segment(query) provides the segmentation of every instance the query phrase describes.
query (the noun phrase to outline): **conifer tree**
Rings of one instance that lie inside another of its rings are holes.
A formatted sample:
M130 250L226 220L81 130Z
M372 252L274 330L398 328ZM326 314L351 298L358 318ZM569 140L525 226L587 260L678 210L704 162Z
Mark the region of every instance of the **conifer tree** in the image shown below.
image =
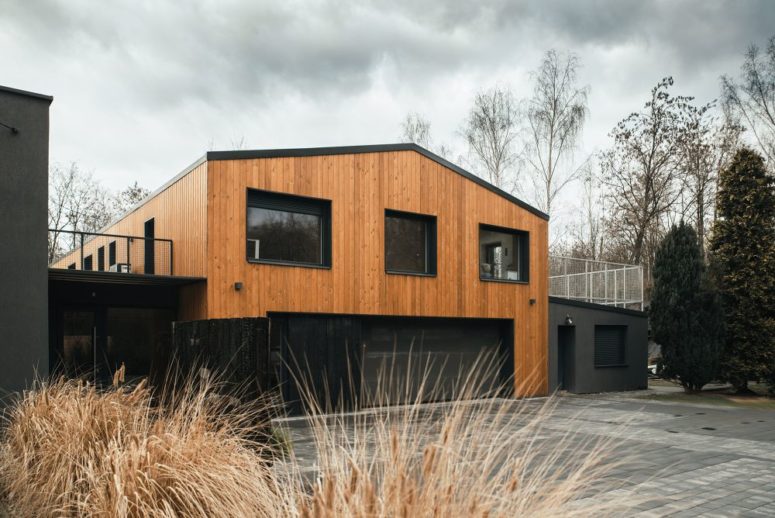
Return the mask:
M772 374L775 369L775 179L767 175L764 160L757 152L745 148L738 151L729 166L720 173L717 203L717 220L714 226L711 244L711 261L715 281L722 299L726 336L721 365L721 375L740 391L746 391L749 380L759 380Z
M674 225L665 237L656 252L653 274L654 278L651 306L651 322L655 340L661 347L661 372L663 376L677 379L687 391L698 391L717 375L722 345L723 331L720 306L718 296L710 289L705 281L705 270L702 253L696 232L682 221L679 226Z

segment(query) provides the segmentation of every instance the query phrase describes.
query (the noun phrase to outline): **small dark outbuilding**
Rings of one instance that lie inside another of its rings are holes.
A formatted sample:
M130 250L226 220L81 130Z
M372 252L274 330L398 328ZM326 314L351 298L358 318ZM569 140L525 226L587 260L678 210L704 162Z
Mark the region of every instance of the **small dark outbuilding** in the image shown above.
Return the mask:
M645 312L559 298L550 297L549 310L549 382L551 390L565 390L575 393L587 393L647 389L648 337L648 324Z

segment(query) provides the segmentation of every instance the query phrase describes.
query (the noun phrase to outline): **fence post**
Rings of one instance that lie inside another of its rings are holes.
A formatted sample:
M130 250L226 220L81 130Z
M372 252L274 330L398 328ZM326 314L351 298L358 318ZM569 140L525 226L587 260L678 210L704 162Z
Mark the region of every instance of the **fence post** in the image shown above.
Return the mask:
M130 253L130 246L131 238L127 236L126 241L126 264L130 274L131 273Z
M174 266L173 255L173 242L169 240L168 244L169 248L169 274L170 276L174 275L174 269L173 271Z
M84 234L80 232L80 269L84 271Z
M614 298L613 296L614 302L614 306L617 307L618 303L617 304L618 294L618 270L614 268Z
M589 261L585 261L585 287L586 301L591 302L590 278L589 265Z
M644 309L644 275L643 268L639 266L640 274L640 301L641 311L645 310Z
M627 306L626 305L626 301L628 300L627 295L627 279L626 275L627 269L626 266L623 271L623 286L624 290L623 297L624 298L623 307Z

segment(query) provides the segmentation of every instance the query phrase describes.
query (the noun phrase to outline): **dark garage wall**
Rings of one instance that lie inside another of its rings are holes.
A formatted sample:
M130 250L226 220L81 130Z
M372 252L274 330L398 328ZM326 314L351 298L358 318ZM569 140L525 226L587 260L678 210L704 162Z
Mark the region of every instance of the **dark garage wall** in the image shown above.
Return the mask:
M578 393L586 393L642 389L647 387L648 324L646 314L642 312L550 297L549 310L549 376L550 390L558 389L558 343L559 327L565 325L567 315L572 317L575 339L573 351L565 361L571 365L572 374L567 390ZM626 326L625 342L625 365L613 367L595 367L594 360L595 325L619 325Z
M48 146L50 97L0 87L0 123L17 128L17 134L0 125L0 227L0 341L0 394L21 389L29 385L34 376L35 368L42 376L48 373L47 252Z

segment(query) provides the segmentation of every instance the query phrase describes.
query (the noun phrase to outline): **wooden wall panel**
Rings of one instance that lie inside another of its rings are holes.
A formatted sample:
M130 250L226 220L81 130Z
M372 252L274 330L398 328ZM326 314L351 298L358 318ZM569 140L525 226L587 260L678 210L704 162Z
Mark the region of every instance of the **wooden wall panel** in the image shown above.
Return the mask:
M214 161L208 162L207 189L207 313L209 318L264 316L270 312L297 312L413 316L502 318L514 320L515 370L517 390L520 395L546 394L548 390L547 370L548 266L548 222L412 150L362 154ZM246 194L248 187L332 200L332 265L330 269L247 263L245 258ZM438 228L438 274L433 278L386 274L384 270L384 214L385 208L436 215ZM530 232L530 283L524 284L489 282L479 280L478 234L480 223L519 229ZM234 282L243 282L243 290L235 291Z
M117 222L102 230L103 233L137 236L144 236L144 223L151 218L155 218L155 238L173 239L173 273L179 276L206 277L207 271L206 250L207 232L207 162L196 167ZM142 242L135 241L131 246L130 260L133 273L144 273L144 251ZM84 257L93 253L95 270L97 267L97 250L99 246L105 246L105 268L108 269L108 238L97 238L84 245ZM161 243L155 245L157 272L165 272L168 267L167 251ZM80 262L80 251L76 251L58 261L53 267L66 268L69 264ZM117 262L126 262L126 247L123 240L117 240Z

